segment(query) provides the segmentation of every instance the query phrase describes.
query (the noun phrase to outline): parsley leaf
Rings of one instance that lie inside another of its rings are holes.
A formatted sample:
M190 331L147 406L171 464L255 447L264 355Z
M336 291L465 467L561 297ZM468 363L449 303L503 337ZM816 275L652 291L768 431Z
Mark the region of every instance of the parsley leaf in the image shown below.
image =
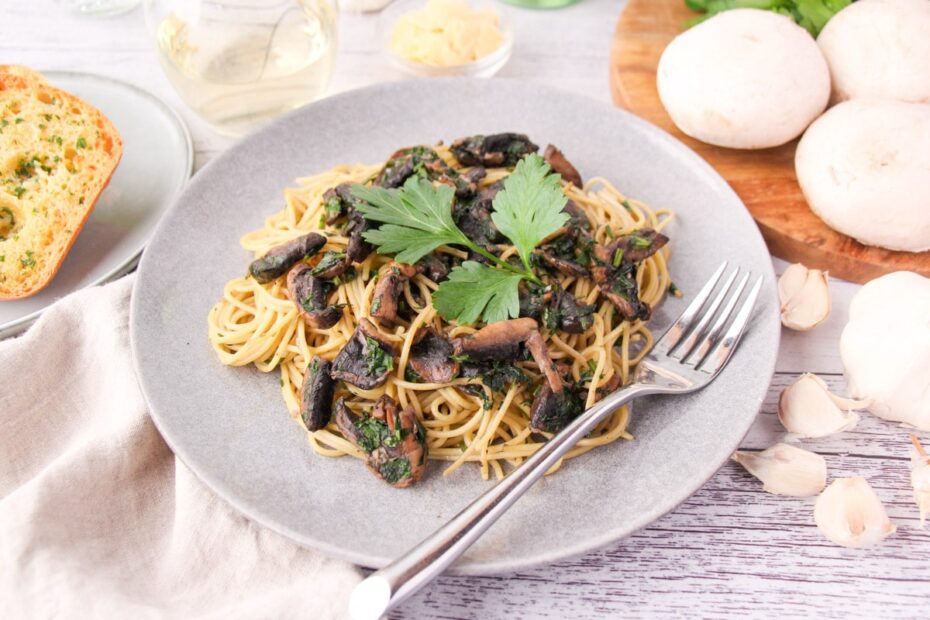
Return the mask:
M452 217L454 189L447 185L434 186L431 182L412 176L405 183L402 190L394 190L356 185L351 190L353 195L365 202L356 206L368 220L382 222L378 229L366 231L363 238L377 247L380 253L396 253L395 260L411 265L443 244L457 244L471 246L471 242L455 224Z
M464 261L461 266L452 270L447 280L443 281L432 297L434 308L447 320L453 320L463 324L475 323L482 314L485 322L490 323L518 316L519 312L518 286L523 276L518 273L488 267L475 261Z
M513 242L526 268L530 270L530 255L540 242L565 224L570 217L562 210L568 201L562 190L559 174L550 174L550 168L540 156L534 154L526 157L518 162L512 174L505 179L503 189L494 197L492 219L497 228Z

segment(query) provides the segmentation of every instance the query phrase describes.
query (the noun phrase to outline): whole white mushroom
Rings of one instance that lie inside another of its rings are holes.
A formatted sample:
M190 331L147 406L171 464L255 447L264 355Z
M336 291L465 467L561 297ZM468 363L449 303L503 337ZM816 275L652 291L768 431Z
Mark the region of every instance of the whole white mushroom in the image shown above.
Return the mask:
M918 252L930 249L930 105L895 101L858 99L844 102L832 108L814 122L803 136L796 151L795 164L798 181L811 209L831 227L866 244L897 250Z
M923 430L930 430L930 279L911 272L895 272L870 281L856 293L850 305L848 322L841 335L840 351L850 391L854 397L872 400L868 410L883 418L907 423Z
M797 137L827 106L830 90L829 71L821 52L810 34L789 18L772 12L753 9L737 9L722 12L677 36L665 49L658 64L657 85L661 101L677 127L687 135L711 144L740 149L759 149L782 145Z
M905 101L930 103L930 0L859 0L840 11L826 25L816 40L827 60L832 78L834 101L858 98L885 98Z

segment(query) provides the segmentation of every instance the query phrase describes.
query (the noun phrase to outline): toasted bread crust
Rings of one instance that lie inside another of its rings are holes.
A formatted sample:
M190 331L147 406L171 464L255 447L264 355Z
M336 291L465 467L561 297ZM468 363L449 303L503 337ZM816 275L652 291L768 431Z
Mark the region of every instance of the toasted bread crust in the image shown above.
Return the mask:
M49 84L42 75L21 66L0 65L0 300L27 297L41 290L53 279L117 166L122 154L122 141L116 128L100 111L78 98Z

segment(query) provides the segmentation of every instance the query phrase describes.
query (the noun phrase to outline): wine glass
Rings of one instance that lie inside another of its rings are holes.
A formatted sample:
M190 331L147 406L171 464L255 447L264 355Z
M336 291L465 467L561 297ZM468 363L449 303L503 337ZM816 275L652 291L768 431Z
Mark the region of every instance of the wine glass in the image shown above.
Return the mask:
M154 36L160 63L167 77L186 104L220 133L237 136L274 117L313 101L323 95L329 82L336 50L338 13L336 0L145 0L146 21Z

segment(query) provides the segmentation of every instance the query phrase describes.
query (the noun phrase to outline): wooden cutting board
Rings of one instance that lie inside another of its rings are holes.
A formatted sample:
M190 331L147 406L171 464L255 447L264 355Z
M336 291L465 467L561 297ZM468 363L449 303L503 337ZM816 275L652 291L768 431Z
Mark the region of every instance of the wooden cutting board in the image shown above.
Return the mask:
M793 161L797 141L777 148L754 151L743 151L712 146L686 136L676 128L662 106L656 88L656 70L661 53L672 38L685 29L684 22L696 14L684 7L684 0L630 0L621 16L614 36L610 62L611 91L615 103L668 131L696 151L726 179L741 198L757 223L772 253L783 259L830 271L831 275L852 281L862 283L888 272L908 269L930 277L930 252L916 253L896 252L866 246L829 228L808 208L796 179Z

